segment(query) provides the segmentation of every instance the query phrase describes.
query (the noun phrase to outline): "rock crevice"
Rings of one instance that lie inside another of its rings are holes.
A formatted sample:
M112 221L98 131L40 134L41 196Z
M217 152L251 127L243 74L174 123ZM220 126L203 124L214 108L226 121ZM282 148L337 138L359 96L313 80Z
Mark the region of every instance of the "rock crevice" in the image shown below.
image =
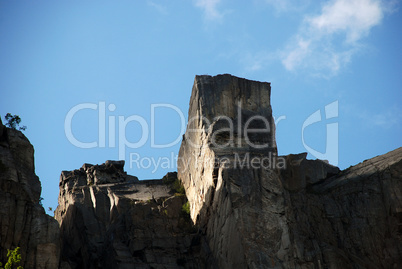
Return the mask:
M19 247L22 259L20 265L26 268L57 268L59 264L60 248L60 236L58 224L56 220L46 214L43 208L40 204L41 185L39 179L35 174L34 167L34 151L33 147L23 133L19 131L5 127L0 120L0 233L0 261L7 261L7 250Z
M55 219L47 215L40 203L41 184L34 170L33 147L21 132L4 127L0 120L0 243L0 261L6 260L7 250L20 246L23 268L226 268L274 268L307 269L319 268L402 268L402 148L368 160L342 171L324 161L306 159L307 153L278 156L270 97L271 87L269 83L247 80L226 74L215 76L196 76L190 101L188 126L179 151L177 173L169 173L161 180L141 180L124 172L124 161L107 161L101 165L84 164L81 168L71 171L62 171L59 183L59 204L55 212Z
M275 131L270 102L270 84L251 81L227 75L212 76L196 76L190 102L188 127L179 152L178 175L186 190L190 204L192 220L200 226L211 249L210 254L216 268L398 268L402 266L401 214L402 189L401 178L402 148L372 159L343 171L323 161L306 159L307 153L276 157ZM250 128L260 130L250 139L245 135ZM256 116L261 120L249 125L247 120ZM269 143L269 147L263 148L257 147ZM271 132L263 133L268 125Z
M185 268L199 268L202 264L200 238L189 217L183 210L183 206L186 202L185 194L177 192L177 173L170 173L160 180L144 180L140 181L135 177L127 175L123 169L124 161L108 161L101 165L84 164L82 168L69 172L63 170L60 180L60 186L59 205L54 216L59 221L63 240L62 251L62 262L66 268L177 268L185 266Z

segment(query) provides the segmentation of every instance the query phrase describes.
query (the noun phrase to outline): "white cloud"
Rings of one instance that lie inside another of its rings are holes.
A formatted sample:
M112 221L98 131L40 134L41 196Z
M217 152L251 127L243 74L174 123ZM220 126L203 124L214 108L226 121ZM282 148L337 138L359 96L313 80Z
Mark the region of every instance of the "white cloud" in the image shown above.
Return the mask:
M332 34L338 32L344 32L347 37L347 42L352 43L357 41L362 37L368 34L369 30L374 26L380 23L383 17L383 10L380 1L374 0L336 0L329 3L323 7L321 15L314 17L308 19L311 28L325 34Z
M213 20L222 18L222 14L218 11L217 6L220 2L222 0L195 0L195 6L204 10L205 15L208 20Z
M289 52L285 57L282 62L286 69L291 70L293 70L296 66L301 64L303 60L307 57L310 52L310 46L311 42L310 40L306 40L301 37L298 37L297 39L296 47Z
M282 53L282 63L286 69L291 71L300 68L311 68L317 72L323 72L332 75L336 74L342 66L349 62L353 54L357 52L361 46L359 43L363 37L367 36L372 28L381 23L386 8L384 3L379 0L333 0L328 2L322 7L321 14L314 16L305 17L304 21L298 33L291 40L286 48Z

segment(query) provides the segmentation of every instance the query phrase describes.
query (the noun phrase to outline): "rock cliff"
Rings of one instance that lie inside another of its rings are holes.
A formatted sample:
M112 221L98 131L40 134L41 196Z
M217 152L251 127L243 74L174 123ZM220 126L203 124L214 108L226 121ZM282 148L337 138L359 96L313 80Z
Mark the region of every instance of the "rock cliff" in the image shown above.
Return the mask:
M238 78L230 75L196 76L190 101L188 126L179 151L177 173L169 173L161 180L141 180L124 172L124 161L108 161L100 165L85 164L79 169L62 172L60 178L59 205L55 213L56 220L45 214L40 202L41 185L34 171L33 147L21 132L4 127L0 122L0 260L6 260L6 250L21 246L22 264L25 268L264 268L318 269L328 268L402 268L402 147L342 171L324 161L306 159L307 153L277 156L275 129L270 102L270 84Z
M192 220L200 227L210 246L215 266L222 268L243 268L273 264L278 264L283 257L289 244L288 231L285 214L285 203L282 184L278 173L272 169L265 169L265 166L276 165L276 148L274 124L270 102L270 84L257 82L226 75L213 76L196 76L190 101L189 122L180 149L178 161L178 175L184 186L189 200Z
M304 188L290 188L286 195L287 207L286 214L291 244L288 250L289 259L288 268L351 268L402 268L402 147L386 154L371 159L336 174L332 171L320 180L314 180L306 184ZM291 174L291 170L298 170L304 166L304 174L301 173L283 177L284 185L291 181L307 182L306 178L313 178L317 173L316 167L312 161L308 164L302 165L306 161L303 155L301 163L299 158L290 158L290 162L287 170L283 171L285 175ZM292 160L299 159L292 165Z
M189 110L189 121L179 153L178 176L185 188L190 204L191 218L200 228L211 250L209 259L214 262L209 266L220 268L398 268L402 266L401 214L402 190L402 148L342 171L322 161L306 160L306 154L276 156L275 134L270 102L270 84L251 81L227 75L212 76L197 76L194 83Z
M57 221L46 214L43 208L40 204L41 185L39 179L35 174L34 167L34 149L26 137L19 131L5 127L0 120L0 233L0 261L7 261L7 249L13 249L20 246L22 260L20 265L26 268L57 268L59 263L60 247L59 227Z
M161 180L144 180L140 181L135 177L127 175L123 170L124 161L109 161L101 165L84 164L82 168L69 172L63 170L60 180L60 186L59 205L54 216L60 222L62 242L62 263L65 268L198 268L203 264L200 255L201 245L199 236L194 228L187 212L183 209L186 199L184 192L180 188L176 173L170 173Z

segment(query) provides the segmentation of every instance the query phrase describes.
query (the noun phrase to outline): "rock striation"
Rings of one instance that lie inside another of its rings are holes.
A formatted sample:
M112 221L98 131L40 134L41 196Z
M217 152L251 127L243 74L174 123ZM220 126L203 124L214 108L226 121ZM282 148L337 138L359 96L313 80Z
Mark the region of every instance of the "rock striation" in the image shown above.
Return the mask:
M40 203L41 184L34 171L33 147L21 132L4 127L0 121L0 261L6 260L7 249L21 248L22 264L25 268L214 268L288 268L292 269L353 268L402 268L402 147L342 171L324 161L306 159L307 153L278 156L270 98L271 84L243 79L226 74L215 76L196 76L190 101L188 126L179 151L177 173L169 173L161 180L139 180L124 171L124 161L108 161L100 165L84 164L81 168L71 171L62 171L59 183L60 193L54 219L47 215Z
M0 261L7 261L7 250L19 247L22 259L20 265L26 268L57 268L59 264L60 248L59 226L56 220L46 214L40 203L41 185L39 179L35 174L34 165L34 149L23 133L17 130L6 128L2 123L0 118L0 233Z
M287 268L400 268L402 264L402 154L402 147L386 154L371 159L331 176L334 171L330 171L324 179L307 183L305 188L296 189L292 187L288 188L287 197L288 208L286 214L291 242L288 252L292 259ZM304 168L305 174L300 173L294 177L282 177L285 184L290 180L304 182L306 177L312 178L317 174L315 165L310 161L314 169ZM286 174L295 169L294 165L290 165ZM296 163L296 169L301 168Z
M127 175L123 169L124 161L109 161L101 165L84 164L81 168L70 172L63 171L60 178L60 186L59 205L54 216L60 223L62 242L62 263L65 268L201 268L203 263L200 257L201 245L200 238L188 215L183 209L186 199L184 192L180 188L176 173L170 173L161 180L144 180L140 181L135 177Z
M190 101L189 120L179 153L178 164L178 176L185 188L190 205L192 220L198 225L210 248L208 259L210 268L402 268L401 212L402 192L402 148L343 171L323 161L306 159L307 153L277 157L274 125L270 100L270 84L238 78L230 75L213 76L196 76Z
M264 169L276 162L276 153L275 130L270 101L270 84L247 80L228 75L219 75L215 77L207 76L196 76L190 101L189 121L179 153L178 164L178 176L185 188L190 204L192 220L199 226L211 248L213 267L222 268L244 268L275 264L279 264L289 246L288 229L286 224L284 190L278 173L272 169Z

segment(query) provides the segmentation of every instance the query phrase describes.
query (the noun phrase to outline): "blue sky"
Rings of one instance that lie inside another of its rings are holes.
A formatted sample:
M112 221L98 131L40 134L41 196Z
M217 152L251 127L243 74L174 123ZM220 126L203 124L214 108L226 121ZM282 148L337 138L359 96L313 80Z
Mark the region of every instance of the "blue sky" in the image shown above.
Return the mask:
M402 120L401 92L402 82L402 41L400 1L360 0L301 1L275 0L233 1L226 0L70 1L8 1L0 0L0 34L1 38L0 63L0 114L3 121L6 113L18 114L28 129L24 132L35 148L36 173L41 178L45 208L57 206L58 186L61 171L77 169L84 163L99 164L119 157L119 117L138 116L151 126L151 104L171 104L176 110L165 106L154 108L154 140L156 144L168 144L180 136L182 122L177 109L187 118L190 94L195 75L228 73L249 79L271 82L273 114L278 121L276 135L279 155L310 151L309 158L316 159L311 150L326 153L327 125L337 126L337 163L342 169L401 146ZM130 154L156 160L176 156L181 142L167 148L153 148L150 135L145 137L144 145L136 149L126 148L126 170L141 179L160 178L168 171L174 171L176 167L129 168ZM72 119L71 129L75 138L83 142L98 142L98 147L84 149L74 146L65 135L65 118L71 109L82 104L91 104L97 108L79 110ZM139 141L143 134L143 127L138 120L126 124L125 136L129 142ZM105 147L101 146L99 135L99 110L105 103ZM318 110L323 120L307 126L302 136L303 125ZM330 104L337 104L335 116L326 118L325 107ZM109 129L113 129L115 146L109 142Z

